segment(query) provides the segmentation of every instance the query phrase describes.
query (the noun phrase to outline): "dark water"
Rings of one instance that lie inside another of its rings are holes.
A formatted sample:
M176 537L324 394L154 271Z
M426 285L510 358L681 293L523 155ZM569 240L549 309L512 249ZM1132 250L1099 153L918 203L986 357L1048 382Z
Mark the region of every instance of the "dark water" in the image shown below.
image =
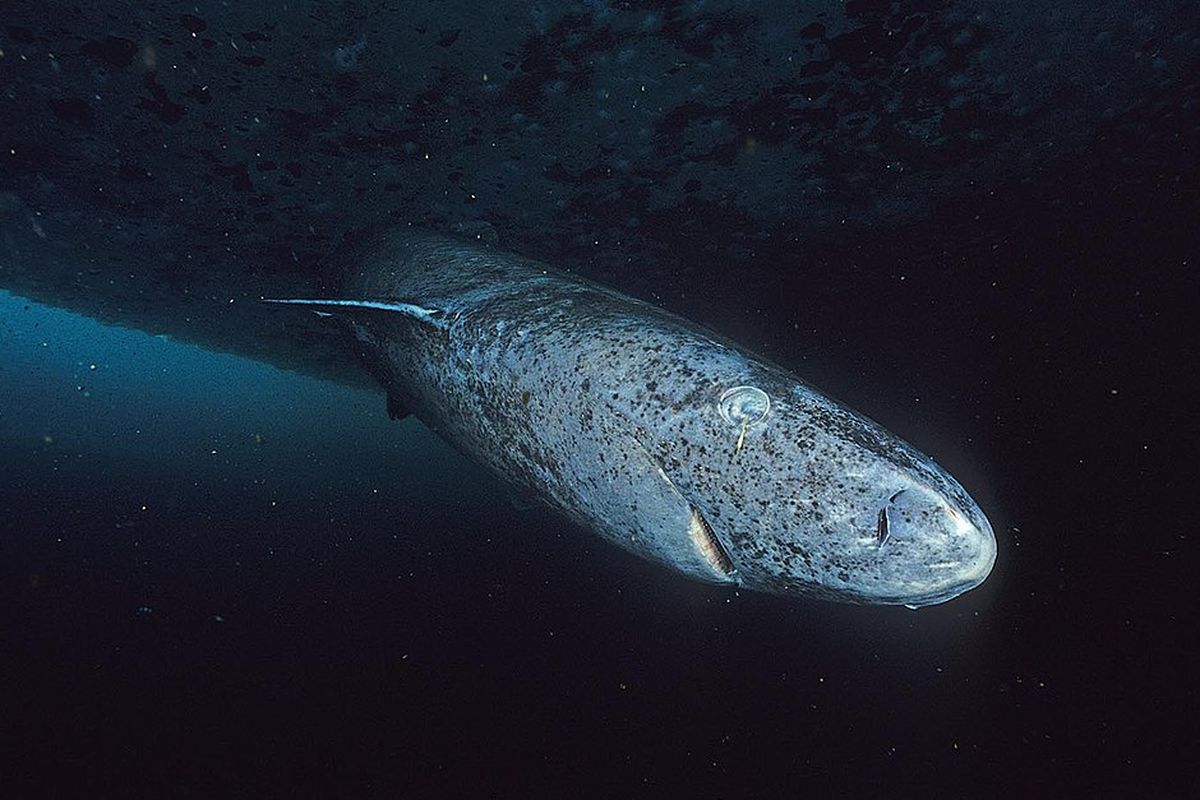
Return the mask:
M533 248L708 324L789 367L937 458L978 500L998 533L998 565L984 586L940 607L861 609L701 586L624 554L545 511L515 507L503 486L411 419L389 422L381 396L0 294L0 794L6 797L697 796L1192 796L1200 741L1195 538L1200 431L1195 405L1199 144L1194 76L1148 84L1178 102L1133 110L1062 136L1084 142L1030 169L972 161L980 177L922 203L872 206L843 187L835 202L861 205L843 232L836 223L754 244L740 238L752 215L713 233L648 222L629 234L643 260L627 259L615 235L588 249L564 233ZM1151 38L1197 57L1195 18L1161 13ZM597 201L584 229L619 230L628 212ZM13 171L4 184L37 209L33 191ZM6 59L38 38L10 28ZM762 184L745 189L749 204L781 202ZM1084 101L1062 94L1063 119ZM188 285L186 274L147 287ZM719 232L737 245L713 251ZM214 252L225 239L203 229ZM180 301L161 316L192 312Z
M85 784L116 796L135 786L186 797L254 790L341 795L388 787L431 793L670 790L683 786L703 796L750 796L798 791L910 791L921 785L968 797L1013 788L1087 787L1120 794L1179 788L1195 738L1192 518L1197 429L1177 377L1188 371L1172 285L1154 282L1173 254L1148 251L1129 275L1098 269L1104 280L1079 280L1095 253L1079 254L1050 273L1036 258L955 294L963 304L948 311L929 301L920 281L888 276L886 291L847 304L856 311L797 335L827 384L935 454L976 493L998 532L1001 558L984 587L942 607L919 610L852 608L736 593L694 584L623 555L541 511L516 511L498 485L411 420L390 423L380 398L147 335L108 327L6 296L3 303L2 566L7 771L29 787Z

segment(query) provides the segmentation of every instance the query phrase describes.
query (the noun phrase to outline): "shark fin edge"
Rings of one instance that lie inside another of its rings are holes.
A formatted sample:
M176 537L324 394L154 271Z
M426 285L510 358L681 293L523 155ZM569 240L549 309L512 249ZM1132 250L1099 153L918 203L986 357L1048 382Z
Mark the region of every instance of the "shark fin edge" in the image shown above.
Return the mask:
M364 299L360 300L348 299L282 298L262 298L262 302L266 303L286 305L300 305L313 307L316 312L327 315L339 310L346 311L366 310L398 313L427 322L436 322L447 314L443 309L433 308L414 303L394 299L380 300Z

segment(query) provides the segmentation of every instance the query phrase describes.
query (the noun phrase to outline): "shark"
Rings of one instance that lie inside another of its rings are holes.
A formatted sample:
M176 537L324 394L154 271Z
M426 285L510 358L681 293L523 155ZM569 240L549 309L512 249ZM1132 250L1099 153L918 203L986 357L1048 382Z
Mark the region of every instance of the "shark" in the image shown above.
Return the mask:
M644 301L537 261L453 237L401 229L374 235L341 257L336 291L325 297L263 297L268 304L307 308L345 328L358 358L386 392L392 417L413 415L503 480L622 548L694 579L783 595L799 595L858 604L925 606L949 601L985 581L997 557L996 538L985 514L962 486L930 458L870 420L836 402L799 377L706 328Z

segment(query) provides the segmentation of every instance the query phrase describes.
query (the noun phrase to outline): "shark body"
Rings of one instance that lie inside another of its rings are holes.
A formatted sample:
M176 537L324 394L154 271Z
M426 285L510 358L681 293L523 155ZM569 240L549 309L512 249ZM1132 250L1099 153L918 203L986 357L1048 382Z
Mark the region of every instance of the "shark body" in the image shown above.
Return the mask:
M790 372L765 361L706 329L645 302L528 259L446 237L405 232L378 237L350 259L335 297L277 299L270 302L309 306L347 321L360 354L388 394L389 411L396 416L411 412L453 444L504 479L628 550L698 579L782 594L799 594L855 603L922 605L944 602L980 584L992 569L997 547L988 519L963 488L933 461L874 423L833 401Z

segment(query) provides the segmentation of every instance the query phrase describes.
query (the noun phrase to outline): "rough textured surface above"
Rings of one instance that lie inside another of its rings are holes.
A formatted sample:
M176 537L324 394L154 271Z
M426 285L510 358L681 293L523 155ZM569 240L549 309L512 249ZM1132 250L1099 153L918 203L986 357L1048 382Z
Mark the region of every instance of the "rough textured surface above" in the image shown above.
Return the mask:
M813 2L486 3L404 2L221 3L109 2L91 5L7 2L0 32L0 286L89 313L306 368L328 363L310 330L263 321L247 301L261 295L320 290L321 261L350 231L392 223L459 231L641 291L707 273L714 292L762 280L760 264L775 269L853 230L876 240L996 193L1053 206L1056 175L1120 190L1120 181L1173 182L1195 171L1196 81L1200 63L1200 25L1190 2L1027 4L991 2ZM1136 168L1144 148L1155 149L1160 162Z

